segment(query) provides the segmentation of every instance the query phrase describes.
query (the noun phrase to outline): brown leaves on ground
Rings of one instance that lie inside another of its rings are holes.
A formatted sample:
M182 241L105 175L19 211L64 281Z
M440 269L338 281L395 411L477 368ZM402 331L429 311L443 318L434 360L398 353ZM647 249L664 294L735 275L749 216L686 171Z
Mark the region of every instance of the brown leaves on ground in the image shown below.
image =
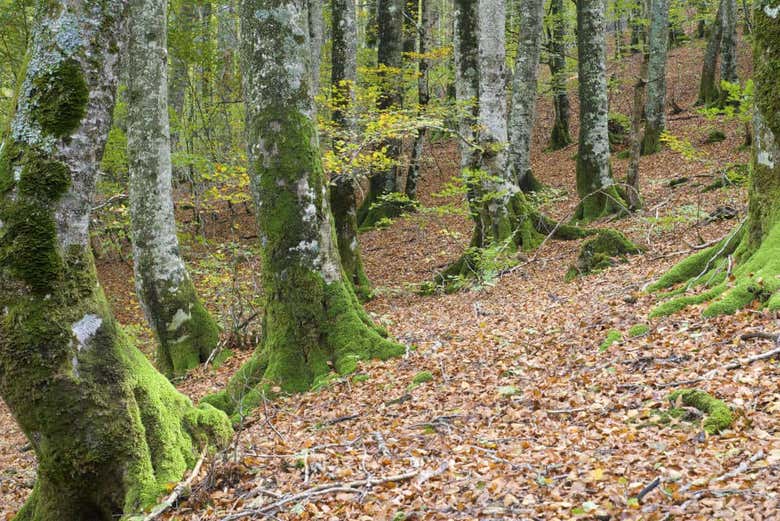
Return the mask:
M422 519L778 519L780 494L780 365L767 359L730 371L721 369L729 362L769 349L766 340L737 340L742 331L780 329L776 318L755 309L704 321L697 307L651 323L645 318L657 299L640 289L690 252L686 244L707 241L727 233L736 221L703 223L707 213L727 204L745 211L746 197L741 188L699 193L711 172L667 150L642 160L641 179L646 210L612 224L648 248L647 252L606 271L567 283L562 280L579 244L549 241L534 260L481 291L426 297L411 294L406 285L427 280L460 253L470 234L470 223L462 216L439 216L424 212L398 220L390 228L361 236L369 276L379 288L379 297L366 308L400 340L416 347L401 359L361 364L360 378L343 377L322 390L283 398L259 407L231 449L205 465L189 500L165 515L168 519L219 520L244 511L260 511L291 496L330 484L340 485L334 490L287 503L271 512L274 519L381 520ZM703 436L699 420L659 422L672 385L707 375L697 386L726 401L737 412L734 426L719 436ZM34 457L3 406L3 431L0 437L0 488L7 513L19 508L34 479ZM749 160L747 152L738 152L743 130L737 123L710 123L691 112L669 120L670 131L691 141L721 163ZM553 153L542 152L550 121L549 104L542 102L534 163L538 178L567 193L545 209L559 218L568 215L576 203L572 147ZM671 51L669 72L677 103L690 108L695 98L701 49L696 46ZM424 205L442 204L429 197L458 170L454 143L430 145L421 188ZM180 386L194 398L217 389L249 353L236 356L216 372L200 369ZM701 144L713 124L726 130L727 141L713 145ZM599 346L610 329L622 330L624 339L601 352ZM632 325L645 322L652 326L646 335L630 338L625 334ZM424 370L434 375L431 381L414 386L413 378ZM692 181L672 189L667 181L684 175ZM369 486L364 483L411 473L410 477ZM613 108L626 103L627 90L613 99ZM625 171L625 161L614 161L616 176ZM627 79L634 69L629 65L617 73Z

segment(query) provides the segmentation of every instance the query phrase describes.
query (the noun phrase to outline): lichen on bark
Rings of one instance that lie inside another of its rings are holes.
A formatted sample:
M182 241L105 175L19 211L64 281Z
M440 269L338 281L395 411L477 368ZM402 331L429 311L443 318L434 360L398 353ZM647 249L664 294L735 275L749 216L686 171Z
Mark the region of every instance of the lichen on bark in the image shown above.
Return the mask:
M114 320L97 278L88 239L89 211L94 194L97 163L107 137L117 80L117 60L124 46L127 2L118 0L103 2L41 2L37 15L37 24L13 122L0 147L0 345L0 392L39 459L36 487L15 519L37 521L60 519L112 520L151 505L170 481L177 481L194 461L202 443L226 443L232 431L225 415L209 406L195 407L152 367ZM55 87L49 83L65 70L68 77ZM47 103L40 104L42 91Z
M209 402L238 418L258 403L274 386L286 392L307 391L332 372L347 373L355 370L359 359L386 358L403 353L404 347L385 338L383 330L375 326L362 308L342 268L329 206L328 185L323 174L313 110L313 97L310 86L306 8L304 0L245 1L241 13L243 41L242 54L247 101L247 135L250 179L260 233L264 303L263 310L263 335L253 357L231 379L226 390L208 398Z
M200 300L180 254L174 213L171 177L170 131L168 117L166 26L166 2L162 0L131 0L130 33L127 65L133 72L128 75L128 112L127 149L129 158L131 231L136 290L148 321L158 340L158 368L169 376L180 376L208 359L219 339L219 327Z
M574 219L585 223L607 215L624 213L627 207L614 181L611 170L608 131L608 106L605 49L605 0L581 0L577 3L578 51L580 119L579 144L576 165L576 181L580 202Z

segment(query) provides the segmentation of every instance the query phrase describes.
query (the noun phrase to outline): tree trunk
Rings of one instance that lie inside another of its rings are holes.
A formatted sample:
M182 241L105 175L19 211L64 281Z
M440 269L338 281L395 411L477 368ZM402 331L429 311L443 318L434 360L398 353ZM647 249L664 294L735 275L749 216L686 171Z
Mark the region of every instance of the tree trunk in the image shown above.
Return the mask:
M651 15L648 40L649 44L648 54L649 58L647 70L647 97L645 109L646 124L641 153L650 154L657 152L660 148L660 136L665 131L666 79L666 69L668 41L669 0L652 0Z
M711 28L703 59L701 79L697 104L709 105L719 100L719 91L716 81L716 76L718 57L720 50L723 28L723 20L724 2L729 0L720 0L716 16Z
M385 111L402 105L402 57L404 0L378 0L378 25L379 29L378 58L379 67L384 69L379 73L381 91L378 103L380 110ZM398 166L394 165L384 171L372 173L369 182L369 189L358 211L357 218L360 228L371 228L383 219L397 217L406 209L404 205L384 199L389 195L398 191ZM386 149L386 157L396 163L401 154L402 142L397 138L387 138L383 144Z
M424 114L430 99L428 79L429 61L424 55L430 51L431 10L432 6L432 0L420 0L419 42L418 49L419 57L417 86L418 90L418 104L420 113ZM420 127L417 131L412 148L410 162L406 178L405 193L408 198L413 201L417 199L417 189L426 131L426 127Z
M345 129L354 125L347 119L347 111L354 98L354 85L357 80L357 32L355 4L352 0L332 0L331 7L332 33L332 54L331 83L334 94L335 104L333 119L336 124ZM330 195L339 252L344 272L351 281L357 295L367 300L371 294L371 285L365 274L359 248L356 212L356 180L351 174L336 175L332 180Z
M182 1L177 12L169 18L173 34L177 41L169 48L171 59L171 75L169 87L170 93L169 101L173 114L173 130L171 134L171 148L173 152L180 152L183 144L187 148L186 143L182 143L183 139L188 139L187 133L189 126L186 121L185 107L187 86L189 82L189 70L190 64L188 56L184 51L191 47L195 16L193 3L189 1ZM187 177L192 178L191 172L188 172L186 168L180 166L173 169L174 178L179 182L184 181Z
M555 150L562 149L572 143L569 127L570 104L568 94L566 72L566 52L567 48L566 39L568 27L564 0L551 0L550 9L552 21L551 42L551 47L549 59L549 66L552 77L551 81L555 119L551 134L550 149Z
M737 35L736 31L737 21L737 9L736 0L723 0L722 33L721 49L720 80L735 84L739 82L737 71ZM721 103L726 103L729 91L723 90L720 94Z
M118 75L117 66L126 42L127 1L42 2L36 17L38 24L11 129L0 148L0 260L0 392L35 451L39 464L35 488L16 520L111 520L149 505L197 459L197 446L211 436L225 443L232 432L225 416L208 405L197 408L156 371L117 324L97 279L87 231L97 177L97 162L104 147L111 120Z
M754 4L753 52L755 91L754 139L753 144L752 172L749 190L749 208L747 221L721 242L686 259L667 272L651 289L658 290L684 281L689 287L706 285L707 290L698 294L679 297L663 303L652 312L656 316L672 313L688 305L709 302L703 313L707 316L729 313L757 304L771 311L780 311L780 257L776 254L780 246L780 139L780 112L777 108L780 104L780 90L776 87L780 73L780 35L780 13L773 3L761 0ZM732 258L736 267L729 273L728 266L732 266Z
M531 169L531 146L537 94L537 76L541 50L541 41L543 26L543 0L521 0L518 4L520 22L519 29L520 33L514 71L509 126L509 152L510 168L514 182L522 191L531 192L539 189L543 186L535 177Z
M135 11L132 20L128 53L128 67L132 73L128 75L128 152L130 176L129 190L130 196L131 229L136 290L148 321L159 341L158 366L166 375L180 375L206 361L219 340L219 327L200 302L180 254L175 222L171 181L170 139L167 105L166 0L144 0L144 10Z
M322 54L322 48L324 43L323 0L308 0L308 23L311 52L312 89L315 96L319 93L320 87L320 73Z
M461 171L476 168L476 164L474 143L476 138L475 133L479 95L479 59L477 37L477 0L454 0L454 32L453 36L455 71L455 83L456 99L458 106L463 107L463 112L458 118L460 139L459 144Z
M241 11L242 31L242 53L247 113L247 145L252 193L256 207L261 246L263 296L263 336L254 355L231 380L226 391L210 397L208 401L231 413L239 415L260 402L269 385L276 385L287 392L304 391L325 380L333 369L342 374L355 370L358 360L372 357L385 358L403 353L405 348L385 339L364 312L342 270L330 213L328 186L322 170L311 86L306 0L244 0Z
M626 199L630 210L635 211L641 209L642 205L639 180L639 172L642 143L640 138L645 106L645 91L647 83L649 60L649 53L645 50L636 82L634 86L634 94L632 112L630 144L630 156L626 180Z
M530 250L536 247L547 234L566 239L582 237L590 232L575 227L560 225L540 214L528 201L525 195L514 183L508 169L505 64L506 63L504 31L494 31L493 27L504 27L505 13L503 0L455 0L455 17L456 90L459 103L470 107L476 102L476 125L472 125L469 112L462 122L461 164L468 191L469 209L475 224L470 246L465 254L436 277L435 283L446 290L457 289L463 285L463 278L479 278L495 271L498 267L511 265L518 249ZM473 133L476 126L478 133Z
M625 205L615 185L611 170L608 130L608 107L605 53L605 31L604 18L605 0L578 0L577 9L577 25L580 113L580 128L576 172L577 188L581 200L575 218L586 222L611 214L624 212Z

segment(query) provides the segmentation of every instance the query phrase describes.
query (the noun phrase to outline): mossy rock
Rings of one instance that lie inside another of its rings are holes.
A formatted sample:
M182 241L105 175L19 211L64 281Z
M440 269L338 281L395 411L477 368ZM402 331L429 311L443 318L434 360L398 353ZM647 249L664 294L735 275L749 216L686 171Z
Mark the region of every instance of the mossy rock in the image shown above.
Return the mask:
M584 242L580 249L580 253L576 262L569 270L566 275L566 280L570 281L577 277L602 270L615 265L616 261L625 262L627 255L640 253L644 250L632 242L621 232L611 229L600 230L595 237Z
M703 412L706 416L703 422L703 427L705 432L710 435L717 434L727 429L732 425L734 418L733 413L726 403L699 389L680 389L670 394L669 400L673 405L679 402L686 406L695 408Z
M608 131L609 141L611 145L621 145L626 144L631 126L631 122L629 117L620 113L610 113L608 119Z

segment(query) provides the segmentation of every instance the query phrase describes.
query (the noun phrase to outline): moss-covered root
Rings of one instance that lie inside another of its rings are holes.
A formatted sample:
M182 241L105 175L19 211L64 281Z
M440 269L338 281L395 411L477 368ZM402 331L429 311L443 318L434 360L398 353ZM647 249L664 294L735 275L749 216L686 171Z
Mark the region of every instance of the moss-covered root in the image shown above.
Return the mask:
M711 435L719 433L729 428L733 422L733 415L732 411L724 401L715 398L704 391L696 389L680 389L670 394L669 399L673 405L679 403L689 407L693 407L703 412L706 416L702 425L705 432Z
M609 216L624 216L629 213L625 198L614 184L609 187L589 193L584 195L577 208L572 220L575 222L588 223L601 218Z
M417 210L418 202L410 199L404 193L398 192L393 192L373 198L368 196L363 202L358 210L357 219L360 231L367 231L382 226L391 221L405 214L413 212Z
M43 382L32 376L50 361L33 360L14 364L10 373L26 372L31 379L13 390L4 387L4 397L20 412L19 422L31 441L39 461L38 476L33 493L15 519L21 521L49 521L53 519L94 520L106 521L138 512L154 504L170 483L179 481L187 469L193 466L202 447L212 444L225 447L232 436L232 430L226 414L208 405L196 407L156 370L106 313L87 315L73 326L73 341L81 346L74 357L59 364L60 373ZM37 405L19 409L19 405L31 401ZM12 339L18 352L21 337Z
M170 377L182 375L206 361L218 344L220 332L219 326L200 300L191 281L188 279L182 282L173 291L163 290L167 298L146 298L145 302L151 307L156 307L149 313L159 341L157 356L157 364L161 372ZM160 288L148 284L150 292Z
M305 312L307 319L317 323L308 323L304 329L297 320L291 321L280 317L280 310L271 301L266 312L264 337L254 356L232 377L224 391L207 397L203 400L228 413L236 424L272 392L303 392L318 386L329 378L334 370L339 374L347 374L356 370L358 361L369 359L386 359L404 354L405 347L386 338L387 333L381 328L374 325L359 303L350 285L340 281L322 283L322 294L308 296L314 302Z
M533 251L548 237L560 240L575 240L596 234L597 230L557 222L538 211L522 192L518 192L508 203L509 210L505 226L510 231L502 241L487 242L479 226L475 226L470 246L462 256L435 277L433 283L423 287L423 294L439 289L449 293L463 288L466 280L480 279L488 272L495 272L497 267L506 268L517 262L517 251Z
M764 238L756 250L749 254L750 240L743 225L719 243L684 260L675 266L650 287L649 291L656 291L684 282L684 287L674 293L674 297L658 305L651 313L653 317L669 315L691 305L709 303L702 313L706 316L732 313L756 303L770 310L780 310L780 257L776 254L780 247L780 226L775 225ZM729 255L737 261L731 278L726 278ZM698 294L683 295L679 293L696 286L702 286L706 289Z
M614 265L616 260L625 261L626 255L640 253L644 250L631 241L619 231L611 229L598 230L596 237L583 242L576 263L569 270L566 275L566 280L572 280L576 277L603 270Z

